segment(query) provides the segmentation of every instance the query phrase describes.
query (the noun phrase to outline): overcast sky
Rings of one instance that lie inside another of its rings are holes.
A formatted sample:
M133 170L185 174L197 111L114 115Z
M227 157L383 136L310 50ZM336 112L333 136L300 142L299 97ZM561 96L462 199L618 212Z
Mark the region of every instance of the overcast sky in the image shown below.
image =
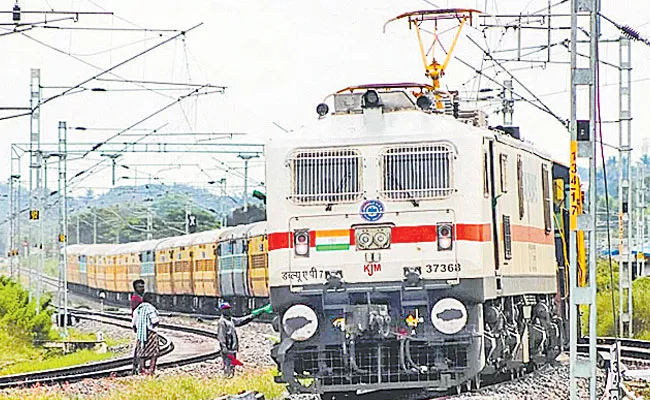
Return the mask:
M77 22L58 22L51 25L65 27L187 29L202 22L203 26L113 71L122 78L152 81L206 83L228 86L225 93L186 100L138 126L149 130L166 124L164 132L229 132L248 133L235 142L263 143L269 136L292 138L275 124L290 130L315 122L315 106L328 94L349 85L374 82L425 81L414 34L403 22L389 25L386 33L382 33L383 22L404 11L432 8L429 3L442 7L474 7L494 14L529 12L546 7L548 0L458 1L331 0L326 2L274 0L207 1L128 0L24 0L18 2L24 10L113 11L115 16L80 16ZM0 107L29 105L29 68L41 68L42 86L72 86L156 44L174 33L34 29L0 37L3 56L0 65ZM146 92L132 90L138 86L108 82L89 82L85 88L105 88L110 92L87 92L69 95L46 104L42 110L42 142L56 142L58 121L89 128L125 128L177 99L184 91ZM195 156L189 155L127 154L119 162L130 167L118 169L118 185L141 183L157 177L159 182L176 182L211 187L207 182L226 177L230 193L241 191L243 163L234 156ZM567 64L505 63L506 67L562 119L569 118L569 69ZM515 124L522 127L522 135L564 162L568 160L568 133L556 119L520 101L515 105ZM637 42L633 46L633 143L640 150L643 138L650 138L647 95L650 82L650 49ZM650 37L650 2L603 0L602 13L622 24L628 24ZM9 175L10 143L26 143L29 137L29 119L23 118L0 121L2 135L0 180L6 181ZM466 97L475 96L476 87L497 88L483 77L479 83L473 71L453 59L442 86L461 90ZM464 32L492 51L517 47L517 35L513 30L489 29L484 32L477 26ZM617 70L603 65L601 72L603 120L615 120L618 112ZM111 187L110 168L77 183L75 194L91 187L100 192ZM475 67L481 67L482 52L470 41L462 38L455 54ZM69 131L68 141L96 143L116 133L116 131ZM536 46L546 43L545 32L526 30L522 32L522 46ZM102 159L98 152L70 164L70 176ZM251 163L252 184L264 181L263 163L255 159ZM601 46L603 60L616 63L619 49L613 44ZM618 143L618 125L604 124L605 142ZM561 46L554 46L551 61L568 62L568 52ZM615 38L619 34L603 21L603 38ZM567 30L553 30L552 43L568 38ZM63 89L44 89L44 98L58 93ZM0 23L11 23L11 14L0 14ZM195 141L201 137L189 136L167 141ZM1 10L10 11L14 1L3 1ZM489 122L500 125L501 116L493 114ZM41 17L23 15L23 21L38 21ZM441 37L447 47L452 38L449 32ZM514 90L531 97L518 83ZM564 3L556 12L568 12L568 3ZM501 82L509 77L502 72L495 78ZM55 186L54 168L48 183ZM491 77L498 68L489 68L485 70ZM516 53L492 53L508 58ZM27 177L25 156L22 174ZM534 57L547 57L545 51ZM497 107L485 107L491 113Z

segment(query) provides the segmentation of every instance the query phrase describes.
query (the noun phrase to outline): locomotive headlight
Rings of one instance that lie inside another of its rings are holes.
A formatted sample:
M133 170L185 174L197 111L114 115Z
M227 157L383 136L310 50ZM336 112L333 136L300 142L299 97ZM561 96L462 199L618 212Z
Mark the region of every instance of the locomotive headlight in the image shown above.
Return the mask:
M316 110L318 115L321 117L326 116L329 111L329 106L325 103L320 103L319 105L318 103Z
M416 101L417 106L421 109L423 110L427 110L431 107L432 103L431 99L425 95L421 95L423 96L418 97Z
M376 232L373 238L373 242L375 243L377 247L381 249L386 248L389 243L389 237L386 232L382 231L377 231L379 232Z
M290 307L284 314L282 318L282 327L285 333L295 341L305 341L311 338L318 331L318 318L313 309L306 305L302 304L297 304Z
M431 311L431 320L433 325L441 333L449 335L455 334L462 330L466 326L468 317L466 308L464 304L455 298L442 298L433 307Z
M304 229L294 231L294 251L296 256L305 257L309 257L310 242L310 238L309 231Z
M355 238L357 250L374 250L390 248L391 238L391 228L388 226L367 226L363 227L355 228Z
M374 90L368 90L368 91L364 93L362 97L363 97L365 107L376 107L379 105L380 99L379 94Z
M437 225L437 243L438 251L452 250L453 246L453 228L452 224L448 223L441 223Z
M361 249L367 249L371 246L373 239L370 233L366 231L362 231L358 236L358 247Z

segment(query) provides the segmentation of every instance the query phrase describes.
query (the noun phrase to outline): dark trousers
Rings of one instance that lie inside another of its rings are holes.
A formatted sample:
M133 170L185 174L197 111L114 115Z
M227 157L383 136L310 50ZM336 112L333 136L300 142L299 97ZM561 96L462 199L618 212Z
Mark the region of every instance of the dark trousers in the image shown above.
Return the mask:
M141 367L140 360L138 352L138 345L136 340L136 346L135 344L133 354L132 375L134 375L139 374L141 371Z

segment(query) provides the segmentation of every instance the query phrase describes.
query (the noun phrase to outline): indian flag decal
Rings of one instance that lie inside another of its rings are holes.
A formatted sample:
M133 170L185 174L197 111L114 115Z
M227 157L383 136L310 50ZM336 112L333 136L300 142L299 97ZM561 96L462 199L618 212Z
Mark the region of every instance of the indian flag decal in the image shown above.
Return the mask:
M350 235L349 230L345 229L340 230L334 230L316 231L315 243L317 251L348 250L349 250L350 244Z

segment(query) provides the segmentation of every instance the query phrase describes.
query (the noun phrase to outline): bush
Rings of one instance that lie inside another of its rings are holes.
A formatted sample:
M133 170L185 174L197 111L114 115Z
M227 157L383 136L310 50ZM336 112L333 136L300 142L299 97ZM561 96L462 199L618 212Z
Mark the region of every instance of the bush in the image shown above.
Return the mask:
M597 274L596 278L597 286L596 304L597 310L597 336L616 336L617 324L619 316L619 264L612 260L613 280L610 274L609 260L600 258L597 262ZM632 329L634 338L650 340L650 277L642 277L635 280L632 285L633 311ZM588 312L585 306L582 315L582 335L588 334ZM614 299L614 310L612 310L612 292Z
M51 306L51 299L50 295L42 295L40 307L41 312L37 314L36 309L36 303L35 299L29 300L28 292L20 285L12 279L5 277L0 277L0 329L5 329L13 336L24 339L37 340L45 340L51 338L52 315L54 310Z

